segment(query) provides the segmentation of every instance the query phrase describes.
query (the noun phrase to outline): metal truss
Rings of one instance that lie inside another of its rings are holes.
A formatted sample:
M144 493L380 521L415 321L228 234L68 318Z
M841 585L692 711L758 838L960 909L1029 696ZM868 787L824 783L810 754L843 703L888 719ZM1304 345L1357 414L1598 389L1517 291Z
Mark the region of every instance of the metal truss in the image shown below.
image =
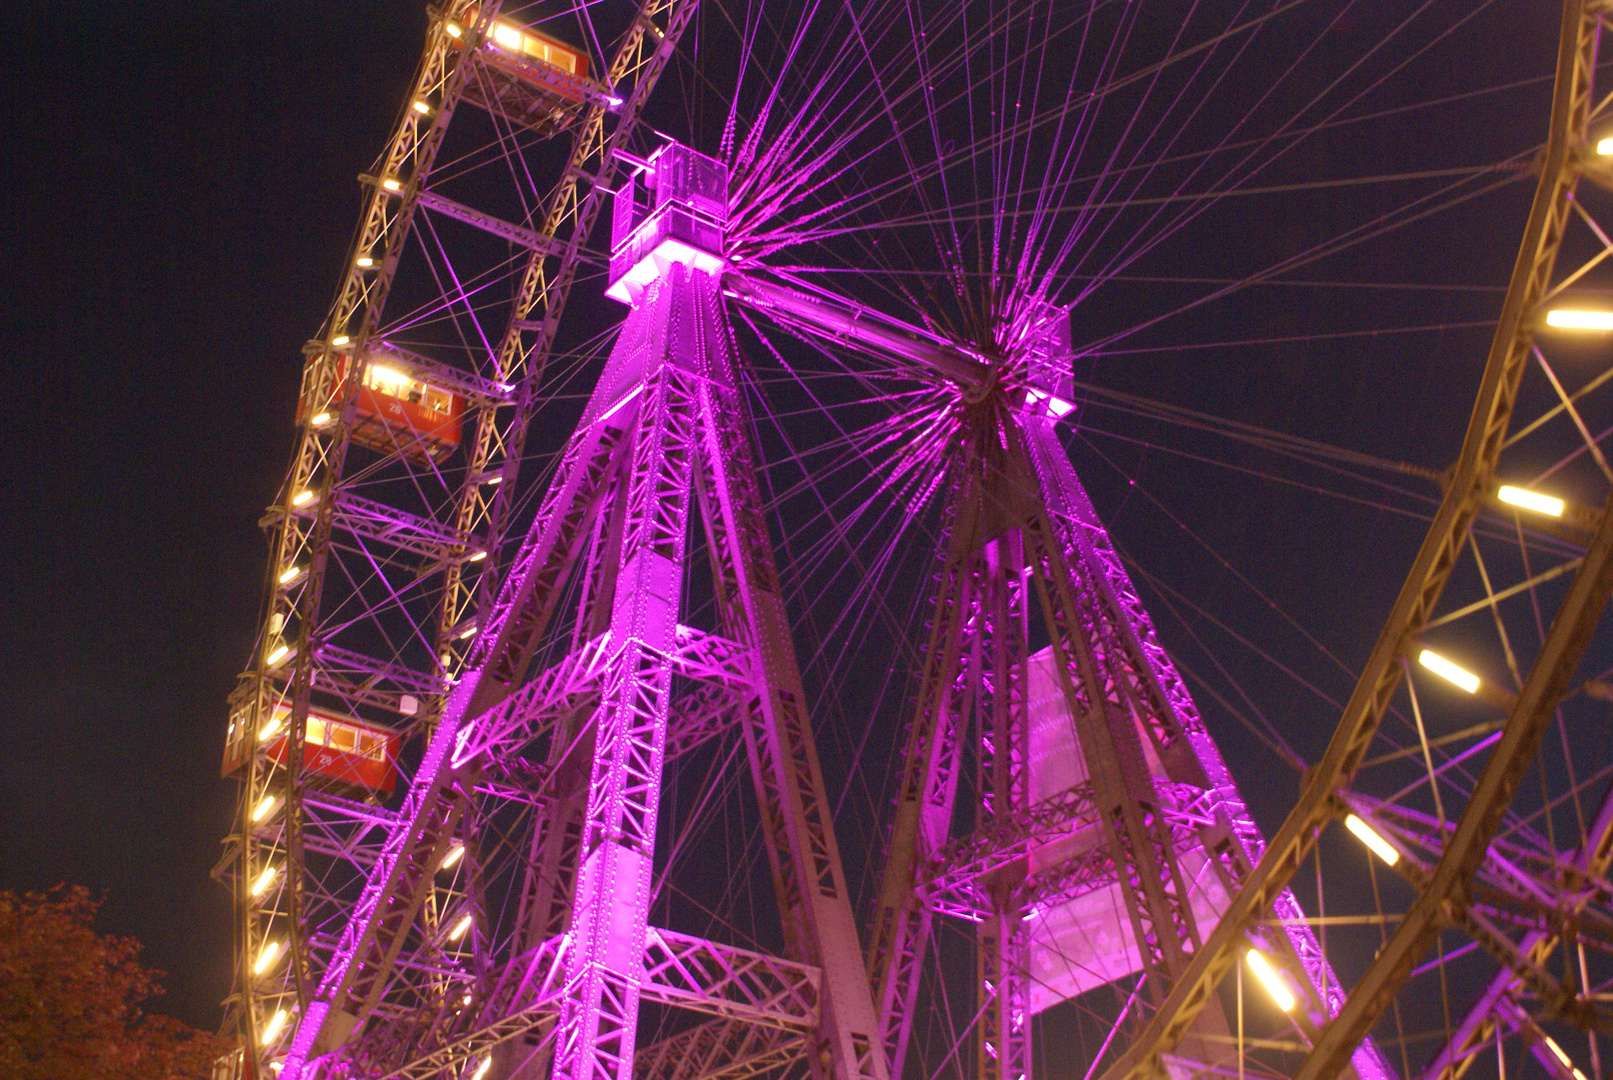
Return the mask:
M808 1038L803 1034L776 1027L759 1027L740 1021L712 1021L687 1030L639 1051L635 1063L635 1076L649 1080L740 1080L772 1073L803 1060L808 1048Z
M369 866L283 1059L283 1076L331 1075L342 1070L417 1075L497 1051L509 1071L540 1068L550 1055L557 1075L627 1077L634 1071L636 1013L642 1000L792 1033L815 1072L878 1080L885 1075L868 990L749 455L751 433L737 392L736 363L715 275L672 265L641 294L564 454L554 482L471 652L478 664L454 687L401 807ZM659 798L669 741L684 752L734 727L742 732L767 832L789 961L647 925ZM484 897L499 854L489 826L523 788L530 798L514 828L531 837L517 923L500 928ZM722 635L678 623L691 506L698 504L710 546ZM533 678L526 677L567 595L580 605L567 651ZM463 891L439 889L437 875L463 864ZM707 688L675 698L673 678L690 680ZM505 950L548 930L533 948Z
M1526 1010L1517 1003L1524 989L1524 977L1511 964L1497 971L1464 1016L1445 1045L1421 1075L1423 1080L1455 1080L1466 1071L1479 1051L1488 1048L1500 1025L1522 1030L1533 1024ZM1613 788L1604 798L1585 843L1575 851L1568 867L1554 880L1543 881L1538 892L1555 902L1560 894L1578 895L1565 909L1554 904L1553 914L1571 915L1582 910L1597 890L1589 884L1604 876L1613 862ZM1515 946L1530 970L1539 971L1563 941L1561 920L1548 929L1529 929ZM1561 1063L1541 1046L1537 1055L1549 1059L1548 1067L1561 1068Z
M650 928L646 935L642 997L726 1018L714 1024L700 1025L681 1036L640 1052L636 1075L659 1075L657 1061L676 1060L687 1069L691 1055L705 1054L706 1061L715 1061L722 1046L721 1058L776 1056L787 1048L791 1057L799 1055L806 1036L820 1022L816 1002L821 973L815 968L667 930ZM523 973L518 992L499 999L492 1022L384 1074L399 1080L425 1080L454 1065L483 1059L498 1047L555 1022L562 998L564 957L571 940L564 935L545 943L536 953L511 964L509 970Z
M911 1030L922 960L935 914L955 915L977 924L977 975L983 1010L977 1026L976 1069L983 1076L1027 1076L1023 922L1028 914L1112 884L1119 886L1143 964L1143 984L1158 1006L1203 944L1180 853L1201 850L1226 892L1235 893L1264 848L1262 839L1054 433L1050 402L1068 396L1063 329L1052 312L1005 344L1002 357L969 354L845 299L729 276L728 295L793 327L861 348L958 387L952 500L945 514L946 544L914 722L909 730L898 800L867 954L887 1052L899 1072ZM1024 634L1008 613L1032 602L1040 607L1064 703L1089 779L1036 805L1027 805L1023 735L1004 725L1023 715ZM1270 943L1301 978L1302 1026L1313 1031L1340 1010L1338 983L1291 893L1278 896L1283 928ZM967 716L995 715L995 729L980 720L979 826L971 836L950 839ZM1355 1049L1347 1068L1371 1080L1393 1075L1369 1042ZM1212 1041L1226 1027L1218 1016L1202 1024L1204 1036L1187 1056L1204 1064L1227 1054ZM1066 848L1031 874L1035 850Z

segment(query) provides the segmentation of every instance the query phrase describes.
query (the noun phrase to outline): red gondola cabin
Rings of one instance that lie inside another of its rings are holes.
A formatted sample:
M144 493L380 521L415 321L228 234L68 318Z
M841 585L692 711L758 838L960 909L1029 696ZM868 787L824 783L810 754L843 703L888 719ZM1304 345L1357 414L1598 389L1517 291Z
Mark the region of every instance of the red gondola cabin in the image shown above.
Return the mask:
M331 781L332 788L361 789L389 796L396 787L396 763L401 739L397 733L389 728L317 709L310 709L307 720L304 754L305 770ZM290 710L286 703L275 704L269 720L260 726L253 741L265 745L268 756L278 765L287 764ZM226 749L224 775L229 775L244 764L250 751L250 733L244 719L233 719Z
M310 709L308 716L304 752L305 769L345 786L360 787L389 795L397 784L395 767L400 740L395 731L352 718ZM285 764L287 756L289 708L281 704L274 712L272 735L266 752L278 764Z
M519 29L503 22L494 22L489 34L489 41L495 49L488 54L490 59L516 74L521 74L521 66L536 63L547 64L577 78L586 78L588 74L588 56L559 40L534 29ZM575 100L583 100L579 94Z
M442 461L451 455L460 445L465 402L462 396L432 383L429 375L411 370L406 364L386 353L373 357L364 370L363 382L357 394L352 441L386 454L397 452L415 461ZM344 355L337 358L334 400L339 401L347 394L346 380L353 358ZM298 413L310 407L305 393Z
M547 136L567 128L596 88L588 81L590 62L587 53L536 30L495 20L488 29L484 45L479 51L488 80L470 79L465 86L466 100ZM455 48L464 46L466 28L451 23L447 29ZM473 25L478 17L476 7L466 10L466 22Z

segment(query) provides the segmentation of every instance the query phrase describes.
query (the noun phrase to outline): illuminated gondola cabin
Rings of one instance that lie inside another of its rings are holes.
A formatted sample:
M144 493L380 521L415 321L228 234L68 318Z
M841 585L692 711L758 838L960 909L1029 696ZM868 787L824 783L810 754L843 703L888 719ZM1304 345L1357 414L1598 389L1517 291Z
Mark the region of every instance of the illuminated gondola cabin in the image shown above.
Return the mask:
M355 398L354 442L385 454L399 453L415 462L442 461L454 453L460 445L465 405L463 396L432 382L429 375L411 370L405 363L388 354L373 357L363 369L362 383ZM335 401L343 400L347 391L346 381L352 358L344 355L337 360ZM304 412L310 408L306 391L299 411Z
M341 790L360 790L389 796L395 789L400 738L397 732L383 726L317 709L309 709L303 758L306 772L326 782L325 786ZM233 718L226 749L224 774L228 776L244 765L249 756L252 742L262 746L271 760L280 766L287 763L291 716L288 704L275 704L268 721L260 725L254 736L244 718Z
M551 134L568 126L588 97L589 57L585 52L532 28L518 27L502 21L494 21L488 29L481 53L489 79L487 86L474 79L466 84L465 94L473 103L542 134ZM467 29L457 24L449 24L449 36L455 47L464 47ZM478 14L474 7L465 12L467 25L474 25Z

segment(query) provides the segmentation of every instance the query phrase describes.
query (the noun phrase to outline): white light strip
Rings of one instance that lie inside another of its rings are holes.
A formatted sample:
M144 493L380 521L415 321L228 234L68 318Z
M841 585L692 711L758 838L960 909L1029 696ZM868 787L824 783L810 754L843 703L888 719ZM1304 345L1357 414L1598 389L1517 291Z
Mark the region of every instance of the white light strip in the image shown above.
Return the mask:
M1386 841L1369 825L1364 820L1352 813L1347 815L1345 821L1346 827L1374 853L1387 864L1391 866L1395 865L1400 857L1399 852Z
M1422 666L1447 680L1470 694L1475 693L1481 683L1478 677L1432 651L1424 648L1417 659Z
M261 975L271 966L281 951L282 943L277 939L266 944L261 951L253 969L254 975Z
M265 868L252 885L251 892L251 897L258 897L265 891L274 880L278 873L278 867L271 864Z
M265 1026L260 1035L260 1043L266 1046L271 1044L284 1026L287 1019L287 1013L285 1009L279 1009Z
M1558 309L1548 312L1546 319L1547 325L1552 327L1574 329L1605 330L1613 330L1613 312Z
M1281 1010L1285 1012L1291 1012L1297 1004L1297 1000L1262 953L1256 949L1250 948L1246 955L1248 965Z
M1505 485L1499 488L1497 495L1499 501L1554 517L1561 517L1565 507L1564 500L1511 486Z

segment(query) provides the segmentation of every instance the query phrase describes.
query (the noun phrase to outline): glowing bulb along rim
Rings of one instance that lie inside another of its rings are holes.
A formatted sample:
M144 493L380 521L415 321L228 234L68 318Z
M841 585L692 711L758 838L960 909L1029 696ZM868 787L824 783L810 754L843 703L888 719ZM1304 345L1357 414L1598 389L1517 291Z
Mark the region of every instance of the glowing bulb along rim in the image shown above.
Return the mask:
M1566 309L1555 309L1547 313L1546 324L1551 327L1567 329L1613 330L1613 312Z
M266 795L255 806L251 816L252 823L256 823L265 819L278 807L279 801L278 796L272 795Z
M1509 485L1503 485L1498 489L1497 497L1501 502L1554 517L1561 517L1566 505L1564 500Z
M277 939L265 944L252 970L255 975L261 975L272 966L279 955L281 950L281 942Z
M1388 865L1393 866L1399 861L1400 853L1393 847L1365 821L1352 813L1346 816L1345 823L1348 830L1376 855Z
M448 936L448 940L457 942L462 938L471 927L473 920L473 916L467 912L458 921L449 932Z
M1246 954L1246 962L1273 1000L1284 1013L1291 1012L1297 1004L1297 1000L1282 980L1265 956L1257 949L1251 947Z
M277 1010L260 1034L260 1044L266 1046L272 1043L284 1027L288 1018L287 1010L283 1008Z
M1470 694L1476 693L1480 685L1480 679L1474 674L1460 667L1432 650L1424 649L1419 654L1418 661L1420 665Z
M260 874L251 887L251 896L257 897L264 893L278 875L278 866L268 865Z
M463 856L465 852L465 847L461 844L456 844L447 851L439 867L439 870L446 870L452 868Z

